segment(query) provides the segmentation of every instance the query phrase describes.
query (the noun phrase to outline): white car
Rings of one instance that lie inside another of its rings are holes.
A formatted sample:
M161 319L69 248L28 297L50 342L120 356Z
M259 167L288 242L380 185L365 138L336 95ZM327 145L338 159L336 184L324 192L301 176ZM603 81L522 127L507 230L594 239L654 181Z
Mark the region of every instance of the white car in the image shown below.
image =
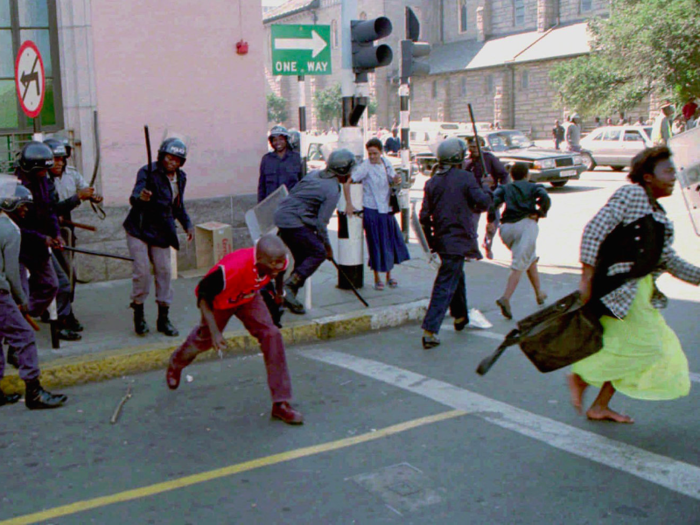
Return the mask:
M583 150L582 156L591 158L586 160L590 170L594 169L597 165L610 166L613 170L620 171L626 167L629 167L634 156L648 147L653 146L646 127L625 125L626 126L607 126L596 129L581 139L580 144Z

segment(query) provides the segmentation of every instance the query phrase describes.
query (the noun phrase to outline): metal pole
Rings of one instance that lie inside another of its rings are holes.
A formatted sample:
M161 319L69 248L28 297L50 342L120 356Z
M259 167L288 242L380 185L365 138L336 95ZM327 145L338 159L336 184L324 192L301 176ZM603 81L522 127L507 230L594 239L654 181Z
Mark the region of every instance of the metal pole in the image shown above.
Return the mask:
M348 217L342 204L338 211L338 242L337 259L339 268L338 273L338 288L351 290L362 288L364 279L363 248L364 243L361 217ZM356 88L352 64L351 20L358 18L357 0L342 0L341 13L341 55L342 59L341 82L342 104L342 128L350 127L350 118L354 105L354 96L356 92ZM362 202L361 185L351 185L352 203L359 208ZM344 136L341 132L339 140ZM345 203L342 197L340 203ZM344 145L339 143L340 148Z
M400 133L401 147L401 162L405 178L402 182L402 198L400 198L402 231L406 242L408 242L410 233L410 214L409 203L411 172L409 131L410 123L410 88L408 83L399 85L400 111L400 121L401 129Z
M298 78L299 100L299 107L298 112L299 116L300 148L300 154L302 158L302 178L307 174L307 145L306 136L307 126L306 103L306 87L304 75L299 75Z

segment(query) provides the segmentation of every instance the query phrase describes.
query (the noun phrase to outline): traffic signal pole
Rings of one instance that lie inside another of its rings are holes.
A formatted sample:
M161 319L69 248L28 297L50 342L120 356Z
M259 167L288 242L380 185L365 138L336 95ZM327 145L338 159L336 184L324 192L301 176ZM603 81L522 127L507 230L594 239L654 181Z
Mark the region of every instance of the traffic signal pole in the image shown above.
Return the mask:
M362 226L362 219L359 215L349 216L345 213L345 198L341 197L338 212L338 240L337 253L338 273L338 288L343 289L362 288L364 283L363 273L364 241ZM351 21L358 18L357 0L342 0L341 11L341 62L342 128L353 128L351 121L355 106L355 96L356 88L354 80L351 29ZM350 184L350 190L353 206L358 210L362 210L362 184ZM347 147L342 142L346 132L340 129L338 147Z
M400 193L400 202L402 231L405 241L409 242L410 226L410 200L411 172L409 127L410 119L410 89L408 83L402 83L399 87L400 111L400 133L401 149L400 153L402 166L405 179L402 182L402 189Z

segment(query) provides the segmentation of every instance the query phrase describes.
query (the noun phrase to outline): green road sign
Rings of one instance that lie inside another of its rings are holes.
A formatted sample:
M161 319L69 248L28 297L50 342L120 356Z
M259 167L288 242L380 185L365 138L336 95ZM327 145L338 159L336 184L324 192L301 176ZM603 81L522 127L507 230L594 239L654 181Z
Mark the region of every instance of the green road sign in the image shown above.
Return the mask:
M293 25L279 24L271 26L272 69L273 75L331 75L330 25Z

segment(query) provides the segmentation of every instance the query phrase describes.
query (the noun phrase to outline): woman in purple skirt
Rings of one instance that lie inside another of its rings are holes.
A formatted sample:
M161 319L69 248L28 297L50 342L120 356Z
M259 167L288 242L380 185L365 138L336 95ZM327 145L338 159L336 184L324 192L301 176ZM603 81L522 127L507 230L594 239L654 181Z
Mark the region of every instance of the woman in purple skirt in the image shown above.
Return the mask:
M363 225L366 235L369 254L369 266L374 272L375 281L374 288L383 291L385 284L381 281L380 273L386 273L386 284L393 289L399 284L391 275L392 267L410 258L402 233L389 205L391 191L390 186L401 182L401 177L397 175L391 165L382 155L383 148L380 139L372 138L366 144L368 158L353 172L351 179L353 183L363 183ZM347 205L346 213L351 216L354 211L351 200L349 185L345 184L344 191Z

